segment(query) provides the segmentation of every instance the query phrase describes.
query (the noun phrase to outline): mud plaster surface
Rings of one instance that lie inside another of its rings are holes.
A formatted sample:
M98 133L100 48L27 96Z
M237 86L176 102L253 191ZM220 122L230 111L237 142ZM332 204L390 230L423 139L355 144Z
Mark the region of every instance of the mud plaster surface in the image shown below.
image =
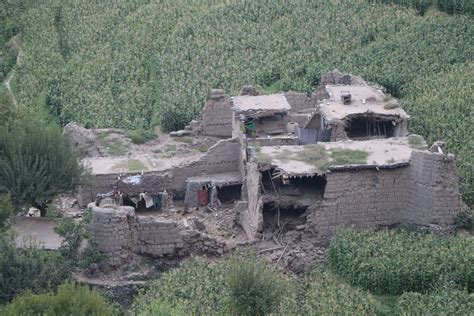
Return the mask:
M408 143L408 138L393 138L389 139L379 139L363 141L350 141L326 143L318 143L328 151L335 149L339 149L362 150L368 152L367 164L384 165L396 164L405 162L409 162L411 154L413 150ZM314 166L304 162L296 160L291 160L291 157L297 156L298 152L304 150L305 146L274 146L270 147L261 147L262 154L272 157L272 164L275 165L280 169L289 174L309 174L314 173ZM285 160L285 153L293 153Z
M331 96L329 100L324 101L319 105L324 117L341 120L350 115L367 113L367 112L376 114L385 115L399 116L403 118L409 118L408 114L400 107L392 109L385 109L384 105L392 101L388 100L384 101L385 95L381 91L369 86L333 86L331 85L326 87ZM346 105L341 102L341 95L344 93L350 93L352 97L352 102ZM373 101L369 101L368 98L373 98Z

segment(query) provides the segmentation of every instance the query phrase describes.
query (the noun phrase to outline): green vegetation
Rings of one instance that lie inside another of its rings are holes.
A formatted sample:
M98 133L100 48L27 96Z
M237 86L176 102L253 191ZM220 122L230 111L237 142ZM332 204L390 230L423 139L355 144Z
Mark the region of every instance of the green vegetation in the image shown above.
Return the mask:
M12 204L11 199L9 194L3 194L5 195L0 195L0 234L4 229L8 227L8 223L7 220L14 214L15 210Z
M116 315L117 311L111 307L105 299L96 292L88 289L86 286L81 286L65 283L58 287L57 293L52 292L44 294L35 294L28 292L16 297L12 302L2 309L0 309L1 314L6 316L29 315L47 315L53 316L68 315L87 316L91 315L98 316Z
M234 257L229 264L229 271L227 280L230 297L230 305L234 315L266 315L270 314L276 310L284 297L290 289L289 283L277 273L269 268L267 263L253 256L249 256L243 265L241 257Z
M180 267L163 273L136 297L131 311L139 315L185 315L194 314L217 315L229 314L242 315L350 315L415 315L450 314L458 314L464 307L463 315L474 311L473 301L474 294L458 288L455 284L447 282L435 288L428 288L429 292L423 294L408 292L398 296L376 296L366 290L351 286L338 277L327 271L316 270L299 279L293 279L273 270L264 260L251 256L237 257L225 259L213 263L209 263L200 259L193 259L183 262ZM424 266L413 271L424 270Z
M175 138L175 141L184 143L188 144L192 144L193 142L193 138L189 137L177 137L179 138Z
M424 14L431 9L437 9L441 11L445 12L449 14L465 14L474 15L474 3L470 0L371 0L372 2L379 3L390 3L402 5L409 6L416 8L421 14Z
M458 229L464 229L472 231L474 231L474 209L467 209L457 214L455 218L455 224Z
M143 144L151 140L156 138L156 134L152 131L148 130L140 129L138 130L129 130L126 132L126 136L131 139L131 141L135 144Z
M473 171L474 143L474 116L472 112L472 91L474 91L474 61L450 66L435 76L423 76L416 80L404 90L403 106L411 115L410 127L411 132L426 136L428 145L437 140L445 141L447 151L455 153L460 177L461 190L464 200L472 206L474 202L474 175Z
M128 153L128 149L126 145L121 139L117 138L110 138L107 136L101 140L102 145L104 146L108 155L113 156L123 156L127 154Z
M198 152L205 153L208 151L209 147L207 146L198 146L196 149Z
M6 233L0 235L0 303L4 303L10 301L15 295L27 290L37 292L50 289L53 289L69 277L72 268L69 262L56 252L46 252L33 245L17 249L10 235Z
M395 232L391 231L382 231L375 233L368 231L355 232L348 230L340 233L334 237L329 250L329 263L332 270L353 285L359 286L377 294L401 294L409 291L426 292L440 283L453 282L472 291L474 287L474 269L472 263L474 259L474 243L468 239L454 236L450 237L442 237L431 235L423 235L416 233L404 231Z
M427 144L423 137L419 135L415 134L410 134L408 137L408 142L410 146L416 149L425 149L427 148Z
M120 170L132 172L146 171L148 168L143 162L137 159L126 159L128 160L119 163L114 166L114 169L120 171Z
M294 311L289 311L289 314L310 315L345 315L349 314L356 315L375 315L381 308L380 304L375 297L366 291L351 287L351 286L342 282L332 275L326 272L315 272L310 275L304 288L304 290L300 299L302 303L297 313Z
M10 192L14 206L31 205L45 206L55 194L73 189L79 184L83 170L80 164L78 155L64 138L61 129L53 124L47 125L36 120L25 120L21 119L14 122L11 126L0 128L0 193Z
M398 308L397 312L402 315L467 315L474 312L474 294L458 289L452 285L450 286L444 286L428 294L412 293L406 293L402 295L398 301Z
M331 159L331 165L341 165L362 164L366 164L367 162L368 153L366 151L362 150L340 149L335 148L330 151Z

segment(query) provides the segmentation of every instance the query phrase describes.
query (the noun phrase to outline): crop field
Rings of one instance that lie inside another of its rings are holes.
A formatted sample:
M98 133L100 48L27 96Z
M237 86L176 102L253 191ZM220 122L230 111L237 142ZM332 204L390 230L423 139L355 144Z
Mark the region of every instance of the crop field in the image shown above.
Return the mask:
M167 1L151 0L111 1L7 0L2 3L2 41L6 42L11 36L19 34L24 54L11 84L19 104L34 111L39 107L46 108L60 124L76 121L88 127L140 129L159 124L165 130L179 129L199 113L212 88L223 88L228 95L237 93L243 84L252 84L267 92L293 90L311 92L322 74L335 68L358 75L383 86L394 96L400 98L413 118L411 129L432 141L439 138L448 142L448 148L458 156L463 192L466 201L473 202L472 165L473 113L468 91L472 91L474 26L471 1L381 1L357 0L261 2L249 1ZM7 44L1 53L0 75L4 78L15 63Z

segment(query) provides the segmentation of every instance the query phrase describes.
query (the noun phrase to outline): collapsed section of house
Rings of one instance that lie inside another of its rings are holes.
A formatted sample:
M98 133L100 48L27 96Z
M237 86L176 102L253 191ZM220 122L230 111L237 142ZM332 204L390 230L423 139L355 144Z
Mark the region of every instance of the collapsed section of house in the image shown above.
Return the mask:
M181 254L187 243L181 242L180 223L160 224L170 210L220 212L222 206L233 211L248 240L271 239L277 231L297 230L312 238L316 244L326 244L336 230L343 227L372 228L400 223L448 227L461 206L454 156L443 152L440 148L430 150L413 145L413 135L408 135L408 117L395 99L386 96L381 89L369 85L359 77L347 75L334 71L322 77L322 85L312 94L289 92L270 95L259 95L253 87L245 86L240 95L229 99L221 90L214 90L200 117L192 122L182 131L175 132L171 136L196 135L209 135L223 138L195 161L166 168L158 165L145 172L139 173L96 172L94 184L81 187L78 201L84 206L93 200L93 229L101 250L120 253L119 249L152 255ZM154 209L155 219L144 220L140 212ZM115 228L105 228L116 222L123 226L117 235ZM100 164L99 160L89 159L88 164ZM115 241L116 236L125 236L121 242Z

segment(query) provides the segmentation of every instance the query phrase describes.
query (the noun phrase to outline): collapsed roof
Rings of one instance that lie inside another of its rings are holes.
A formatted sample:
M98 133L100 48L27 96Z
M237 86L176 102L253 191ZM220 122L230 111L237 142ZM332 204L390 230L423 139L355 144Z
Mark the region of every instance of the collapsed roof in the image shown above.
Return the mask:
M405 120L409 119L409 115L403 110L395 99L386 96L383 91L372 86L366 85L327 85L326 90L330 98L323 101L319 106L321 114L327 122L335 120L343 120L351 116L357 115L372 114L383 116L388 116L397 117ZM348 95L349 100L345 103L342 99Z

